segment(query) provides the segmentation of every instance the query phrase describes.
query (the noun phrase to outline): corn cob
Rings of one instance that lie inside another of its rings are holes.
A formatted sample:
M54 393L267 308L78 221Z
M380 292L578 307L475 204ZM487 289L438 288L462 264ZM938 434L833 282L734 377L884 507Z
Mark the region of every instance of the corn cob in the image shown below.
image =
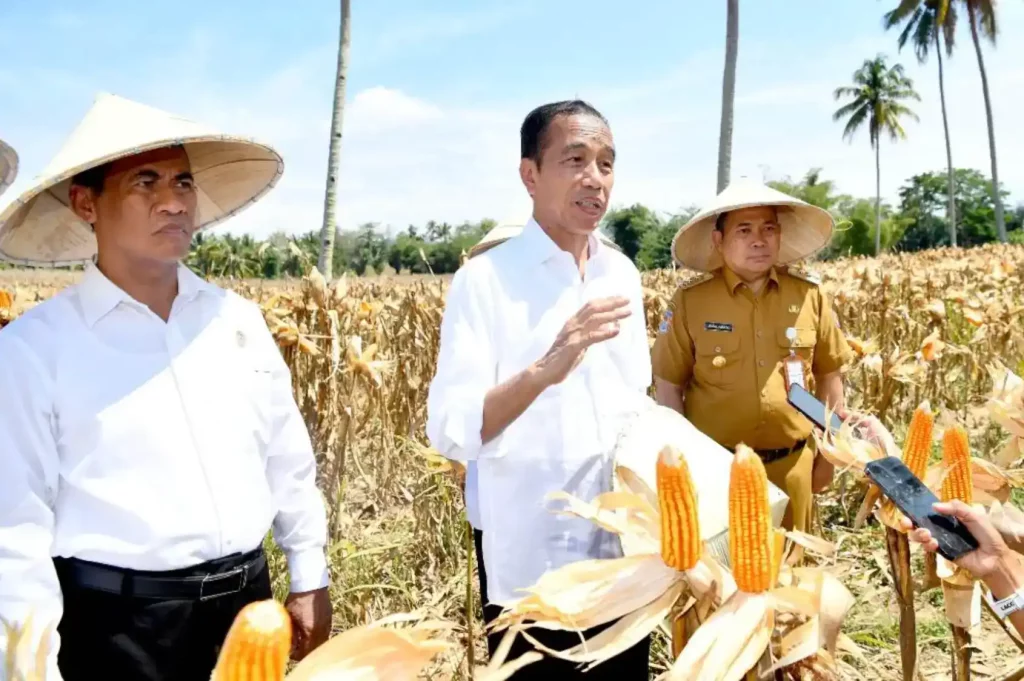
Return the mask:
M931 449L935 417L926 401L914 411L904 445L902 460L907 467L918 479L924 480Z
M661 523L661 554L666 565L682 571L692 569L699 560L702 550L697 511L696 495L686 460L674 448L666 447L660 453L656 467L656 477Z
M292 632L290 617L282 605L275 600L270 599L249 603L237 615L226 638L211 681L283 681L290 653Z
M973 482L969 443L967 433L961 426L952 425L945 430L943 438L943 463L947 470L946 475L942 482L941 495L943 502L956 499L970 505L973 500Z
M737 587L741 591L749 593L765 592L771 587L774 571L773 567L772 522L768 501L768 481L762 461L750 448L741 444L738 448L731 467L729 493L729 536L730 560Z

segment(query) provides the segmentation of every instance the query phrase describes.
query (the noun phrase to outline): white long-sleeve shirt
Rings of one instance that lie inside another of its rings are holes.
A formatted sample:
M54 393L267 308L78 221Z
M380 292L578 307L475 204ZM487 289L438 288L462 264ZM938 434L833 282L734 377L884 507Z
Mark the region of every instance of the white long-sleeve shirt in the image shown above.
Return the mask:
M202 280L182 265L179 269L179 291L167 323L122 291L93 266L88 268L80 282L30 310L0 331L0 618L21 623L31 610L36 627L60 620L63 602L51 557L71 557L138 570L170 570L257 548L270 529L287 557L292 592L327 586L325 507L315 483L315 464L310 439L293 397L289 372L256 304ZM60 643L55 634L51 665ZM7 647L0 627L0 651Z
M590 238L590 254L583 279L572 256L558 247L533 219L518 236L470 260L453 276L443 318L437 371L429 390L427 434L432 444L443 456L463 462L476 461L476 484L472 490L467 480L467 504L475 504L484 538L483 547L490 601L499 603L522 595L516 591L533 583L547 570L583 559L621 556L618 539L588 521L556 514L545 496L561 489L587 500L610 489L612 471L610 454L624 422L651 385L652 376L639 273L628 258ZM547 388L519 418L486 445L481 442L484 400L487 392L533 364L547 352L565 323L590 300L611 296L628 297L632 313L616 338L589 347L580 365L560 384Z

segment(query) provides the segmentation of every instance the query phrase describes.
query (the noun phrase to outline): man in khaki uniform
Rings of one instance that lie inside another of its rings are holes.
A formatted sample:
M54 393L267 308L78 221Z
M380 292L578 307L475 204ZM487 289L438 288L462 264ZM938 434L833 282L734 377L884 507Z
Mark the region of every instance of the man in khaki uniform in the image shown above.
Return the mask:
M787 403L788 385L798 381L835 409L843 405L842 367L853 356L827 298L814 278L787 266L814 253L828 243L833 227L832 217L825 211L758 183L741 180L727 187L714 202L681 228L673 243L673 254L684 266L705 273L678 288L659 328L652 356L658 402L677 410L703 432L730 450L742 442L757 451L764 461L769 479L791 497L783 526L809 532L813 494L828 487L835 471L828 461L816 455L811 435L812 423Z

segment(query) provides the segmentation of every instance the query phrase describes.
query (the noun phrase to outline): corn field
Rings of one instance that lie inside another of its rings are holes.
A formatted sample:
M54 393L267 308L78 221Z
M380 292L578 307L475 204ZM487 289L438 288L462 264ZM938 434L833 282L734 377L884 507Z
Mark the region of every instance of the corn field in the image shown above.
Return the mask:
M459 471L431 450L425 440L426 398L437 352L447 281L439 277L323 280L315 271L299 282L219 281L259 304L292 372L295 395L317 451L319 483L328 505L336 632L398 612L421 611L471 627L450 633L459 643L427 668L432 679L462 678L486 657L468 527L464 515ZM923 403L963 425L974 457L995 458L1003 451L1008 434L990 421L984 404L992 389L990 366L998 361L1019 375L1024 367L1024 246L992 246L966 251L940 251L813 264L859 357L846 376L847 403L851 408L878 415L901 443L915 409ZM841 678L901 678L900 606L888 561L884 525L860 512L868 486L850 472L838 474L832 488L817 501L817 529L838 548L831 567L857 600L842 629L858 648L838 655ZM926 679L951 679L954 638L943 615L943 589L931 588L916 595L917 671ZM971 671L975 678L996 678L1024 661L1024 644L1018 646L987 612L971 641ZM0 327L75 279L72 275L32 273L0 270ZM675 270L644 273L646 314L651 339L678 282L689 274ZM660 632L653 647L652 674L661 673L670 661L666 632ZM286 591L284 558L271 547L276 590L282 597ZM924 555L911 548L914 576L926 575ZM473 598L475 617L466 622L467 595ZM939 446L929 452L933 462L941 459Z

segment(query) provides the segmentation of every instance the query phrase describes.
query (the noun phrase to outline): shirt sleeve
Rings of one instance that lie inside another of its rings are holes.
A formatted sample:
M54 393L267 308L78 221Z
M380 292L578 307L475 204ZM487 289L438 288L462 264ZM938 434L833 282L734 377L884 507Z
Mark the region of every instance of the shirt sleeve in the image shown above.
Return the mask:
M53 507L58 483L59 460L53 429L52 376L23 339L9 329L0 335L0 472L0 571L0 618L15 627L24 627L31 615L31 650L37 650L42 632L52 627L47 668L48 678L60 679L55 662L60 640L55 628L63 614L61 593L51 554L55 524ZM0 650L7 650L7 631L0 626Z
M847 342L844 332L840 328L838 317L833 310L830 298L824 292L819 289L819 320L816 347L814 355L813 371L815 375L822 376L833 373L839 370L854 359L854 352Z
M475 459L500 456L502 451L493 441L484 447L481 436L484 402L487 394L496 384L496 357L490 330L491 318L478 292L487 283L482 281L485 271L467 264L454 275L448 293L440 331L440 343L436 371L428 392L427 436L432 446L445 457L456 461L467 462Z
M694 346L686 326L686 314L683 293L681 290L676 292L660 322L652 352L652 367L654 376L677 386L683 386L688 383L692 375L694 360Z
M652 383L652 371L651 348L649 340L644 302L642 281L639 272L636 272L630 306L632 313L628 319L628 330L631 350L629 354L630 362L629 369L628 384L640 392L646 394Z
M291 373L268 330L263 335L271 361L271 434L267 450L266 475L277 509L272 528L274 539L286 556L290 579L290 591L294 593L310 591L329 586L329 576L325 552L327 537L327 522L325 505L316 481L316 461L308 430L296 403L292 389Z

